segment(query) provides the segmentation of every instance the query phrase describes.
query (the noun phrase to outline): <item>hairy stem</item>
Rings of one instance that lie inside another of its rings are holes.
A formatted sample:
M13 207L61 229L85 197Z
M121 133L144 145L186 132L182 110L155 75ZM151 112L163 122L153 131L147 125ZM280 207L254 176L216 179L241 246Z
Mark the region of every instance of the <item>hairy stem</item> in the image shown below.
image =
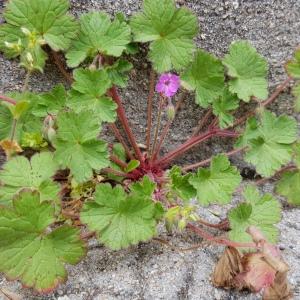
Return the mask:
M29 70L26 74L26 75L24 83L22 90L23 93L27 91L29 88L29 84L31 73Z
M126 163L118 158L117 156L113 155L111 155L110 158L110 160L116 164L123 169L125 169L127 167L127 163Z
M13 121L11 134L10 138L11 142L13 142L15 137L16 129L17 124L18 120L14 118Z
M161 123L162 112L163 110L163 106L165 98L162 96L160 96L159 107L157 119L157 122L155 130L154 138L152 148L150 154L152 155L154 152L154 150L156 147L158 135ZM153 161L154 157L152 156L151 160Z
M74 83L73 82L73 78L72 75L68 72L65 66L65 64L62 60L59 54L53 50L51 50L51 55L53 59L54 63L55 63L59 70L68 82L70 84Z
M201 161L200 162L185 166L181 169L186 172L193 169L207 165L212 161L212 156L211 158ZM241 148L235 149L226 153L222 153L228 157L234 155L243 151L247 147L245 147Z
M156 163L158 165L162 165L166 166L167 165L173 160L184 153L200 143L205 141L210 138L214 136L227 137L238 137L240 134L233 131L224 130L216 129L217 128L209 130L208 131L200 135L193 137L192 137L183 144L176 149L170 152Z
M0 100L4 101L5 102L9 103L13 105L16 105L17 103L17 101L9 97L2 95L0 95Z
M142 154L138 146L135 138L130 127L128 120L126 116L125 110L122 103L117 91L116 87L115 86L110 89L110 93L113 99L117 104L118 105L117 112L118 116L127 136L131 144L138 159L141 163L142 164L144 160L143 159Z
M277 99L281 92L282 93L292 80L291 76L290 78L289 76L283 83L278 86L268 99L260 103L260 106L265 107L272 103L273 101ZM255 115L256 113L256 111L253 111L249 112L241 118L237 119L231 127L235 127L239 125L244 123L248 118Z
M273 178L280 175L285 172L288 171L290 171L297 170L297 166L293 165L288 165L290 166L286 166L277 171L273 176L260 179L256 181L255 182L256 185L261 185Z
M198 125L193 132L192 136L194 136L198 135L202 128L205 126L212 115L212 109L210 108L206 113L203 118L199 121Z
M116 169L110 168L105 168L100 171L107 174L112 174L116 176L124 177L128 177L128 174L124 172L115 170Z
M148 158L150 155L150 147L151 133L152 119L153 101L154 94L155 90L155 73L153 69L152 68L150 75L150 86L149 93L147 101L147 123L146 142L146 147L148 154Z
M118 140L122 145L125 150L127 157L131 159L132 161L134 158L134 157L131 152L125 141L122 136L119 130L115 124L114 123L110 123L109 125L108 123L109 128L111 129Z
M217 244L225 246L229 246L237 248L256 248L257 250L258 246L254 243L244 243L236 242L228 240L229 239L215 237L202 229L195 226L190 223L188 224L187 225L188 230L189 229L200 236L204 239Z
M229 223L228 219L226 219L222 221L217 224L210 223L202 219L198 220L198 222L199 223L208 227L209 227L222 230L227 230L229 227Z
M177 113L185 98L186 94L187 93L184 93L177 102L175 107L175 111L174 118L168 121L164 128L161 136L160 139L159 143L154 152L153 156L153 160L154 162L159 154L159 153L164 141L168 134L171 126Z

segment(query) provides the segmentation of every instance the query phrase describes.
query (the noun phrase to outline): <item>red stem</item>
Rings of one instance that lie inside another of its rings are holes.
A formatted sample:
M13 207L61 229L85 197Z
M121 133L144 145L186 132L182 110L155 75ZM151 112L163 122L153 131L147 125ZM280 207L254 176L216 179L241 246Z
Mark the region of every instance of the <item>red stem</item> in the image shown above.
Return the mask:
M118 158L117 156L113 155L111 155L110 158L111 161L115 163L119 166L124 169L127 167L127 163L126 163Z
M212 115L212 109L210 108L206 113L203 118L199 121L198 125L195 129L193 133L193 137L194 136L198 135L201 130L205 125L208 121L209 119Z
M109 90L111 95L113 99L117 104L118 105L117 112L119 118L132 146L134 149L135 154L137 155L138 159L141 163L142 164L143 163L143 159L142 154L138 146L135 138L130 127L128 120L126 116L125 110L122 103L117 91L116 87L114 86Z
M204 239L208 240L208 241L216 243L221 245L234 247L237 248L260 248L254 243L243 243L231 241L223 238L218 238L197 227L189 223L188 225L187 223L187 228L191 230L200 236Z
M163 110L163 106L165 98L161 95L160 94L159 106L157 120L157 122L155 130L153 143L152 148L150 154L150 155L154 154L155 149L156 147L158 135L161 123L162 112ZM151 159L152 163L154 160L154 156L152 156Z
M207 165L212 161L212 158L210 158L205 160L204 160L194 164L184 166L182 169L185 172L190 170L193 169ZM241 152L246 148L244 146L243 148L239 148L228 152L226 153L224 153L224 155L229 156L231 156Z
M186 93L185 92L177 102L175 107L175 111L174 118L168 121L164 128L158 145L154 152L153 159L154 162L159 154L161 147L162 146L164 141L167 136L171 126L178 111L186 95Z
M9 103L13 105L15 105L18 103L13 99L3 95L0 95L0 100L4 100L2 101Z
M121 171L118 171L112 168L105 168L100 171L107 174L111 174L110 173L114 175L122 177L128 177L126 178L130 177L127 175L130 175L126 173Z
M164 157L155 163L158 165L167 165L175 158L181 155L193 147L200 143L205 141L210 138L214 136L227 137L237 137L241 134L238 133L226 130L214 129L212 129L200 135L193 137L192 137L183 144L176 149L170 152Z
M199 223L208 227L209 227L222 230L228 229L229 225L229 223L228 219L226 219L222 221L217 224L210 223L204 220L200 219L199 221L198 219L198 223Z
M148 157L150 154L150 147L151 133L152 119L153 101L154 94L155 90L155 74L154 70L151 70L150 77L150 86L149 93L147 101L147 125L146 144L146 148L148 153Z
M279 85L268 99L260 103L261 106L264 107L272 103L284 90L289 84L292 79L291 77L288 77L283 83ZM230 127L235 127L239 125L244 123L248 118L255 115L256 113L256 111L252 111L250 112L249 112L244 116L236 120L232 126Z
M131 152L125 141L122 136L119 130L115 124L114 123L110 123L109 125L108 123L109 128L111 129L118 140L122 145L125 150L126 153L128 157L132 160L134 159L134 157Z
M73 82L73 79L72 74L69 73L66 68L63 61L61 59L59 54L53 50L51 50L51 52L54 62L62 74L68 82L70 84L74 83Z

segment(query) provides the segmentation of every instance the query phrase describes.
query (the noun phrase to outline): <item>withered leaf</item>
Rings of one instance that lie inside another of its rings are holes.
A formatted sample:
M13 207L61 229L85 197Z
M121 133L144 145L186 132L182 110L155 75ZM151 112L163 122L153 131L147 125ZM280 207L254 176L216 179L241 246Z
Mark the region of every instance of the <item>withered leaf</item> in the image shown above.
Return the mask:
M235 282L235 278L238 274L242 272L243 270L241 262L242 257L241 256L237 249L232 247L227 247L215 267L214 272L212 276L212 280L213 284L217 287L232 288L236 286Z

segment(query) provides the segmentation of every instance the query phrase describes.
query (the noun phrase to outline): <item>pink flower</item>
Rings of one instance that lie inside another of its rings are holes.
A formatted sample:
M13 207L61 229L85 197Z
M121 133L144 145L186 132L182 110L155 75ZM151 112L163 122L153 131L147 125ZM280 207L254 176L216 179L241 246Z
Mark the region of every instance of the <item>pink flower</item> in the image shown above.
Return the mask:
M164 96L169 98L175 95L177 92L180 86L180 77L174 74L170 73L165 73L161 75L157 84L156 85L156 91Z

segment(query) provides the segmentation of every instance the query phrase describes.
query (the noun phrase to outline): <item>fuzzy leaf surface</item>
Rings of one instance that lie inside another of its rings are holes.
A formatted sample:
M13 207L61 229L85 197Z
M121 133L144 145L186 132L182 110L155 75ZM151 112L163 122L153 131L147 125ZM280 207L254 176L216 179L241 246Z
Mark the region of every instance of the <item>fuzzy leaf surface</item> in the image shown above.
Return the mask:
M196 102L202 107L206 108L209 104L218 99L223 94L224 86L224 68L220 60L213 55L207 52L202 50L198 50L196 54L195 59L192 64L190 68L186 71L182 77L182 79L188 87L196 91Z
M142 241L146 241L153 237L156 233L156 208L150 197L143 192L139 192L135 191L129 194L126 193L120 185L113 188L108 184L102 184L97 186L94 201L85 203L81 215L82 222L86 223L90 230L96 231L99 241L111 249L116 250L137 244Z
M9 42L18 42L18 39L25 36L21 31L21 27L23 27L34 33L36 37L44 39L51 48L56 51L61 50L65 50L69 47L71 40L76 37L78 26L73 16L67 14L69 6L69 0L12 0L8 2L5 10L4 17L7 23L0 27L0 49L5 52L7 47L4 44L7 34L9 34ZM11 52L7 54L11 56Z
M54 209L50 203L40 201L38 192L33 192L28 190L24 190L13 200L13 208L8 208L0 207L0 271L4 273L9 279L19 279L25 286L33 288L39 292L48 292L52 290L60 283L66 280L67 274L64 264L75 264L79 262L85 254L85 245L80 239L79 230L67 225L56 228L48 234L46 230L55 220L54 215Z
M212 106L214 115L218 117L219 121L219 124L221 128L226 128L232 125L234 120L234 118L231 112L239 107L239 102L236 96L236 95L231 94L227 89L224 89L223 94L223 95L213 102Z
M279 231L274 225L280 221L281 217L281 207L279 202L270 194L265 194L261 196L257 188L248 185L243 194L246 201L240 204L235 208L230 211L228 216L229 218L231 231L228 233L231 240L239 242L251 242L252 240L250 235L246 231L248 227L252 225L259 229L270 243L276 243L278 238Z
M0 181L3 185L0 189L0 204L10 204L14 195L24 188L36 189L40 194L41 201L49 200L56 201L58 198L58 194L60 189L58 184L52 181L51 177L54 176L59 167L53 160L53 155L47 151L39 154L35 154L30 160L23 156L17 156L6 162L0 172Z
M267 63L265 59L257 53L256 49L250 45L250 43L246 41L237 41L231 44L229 52L224 58L223 63L228 68L228 75L232 78L229 82L229 88L232 93L236 93L239 99L241 99L246 102L249 102L251 97L254 96L262 100L266 99L268 95L266 78L267 74Z
M292 157L292 143L296 142L297 134L297 124L294 118L283 115L276 117L272 112L266 111L262 114L260 125L255 129L250 130L246 134L245 144L250 148L246 151L245 160L255 166L258 173L266 177L272 176L283 165L290 161Z
M66 103L67 95L64 87L61 83L55 87L49 92L45 93L39 95L37 100L33 107L32 112L35 116L41 117L45 117L49 114L53 115L57 115L60 110L64 107Z
M87 58L94 58L97 54L101 53L105 55L117 57L121 56L123 52L131 41L131 32L130 28L126 23L121 21L117 17L112 23L108 14L101 12L92 12L81 15L80 24L81 27L79 35L72 45L66 56L69 67L76 67Z
M293 59L287 63L286 68L289 75L294 78L299 79L300 79L300 48L296 50L295 54Z
M74 111L79 113L88 109L92 110L99 117L101 121L108 122L114 122L116 118L116 114L117 104L111 99L105 96L106 91L111 87L111 82L108 75L106 71L102 70L76 69L74 72L74 82L72 86L73 89L70 94L70 98L68 100L68 106L72 108Z
M192 173L187 173L189 174L183 175L181 174L181 170L178 166L174 166L170 171L169 175L171 179L171 188L174 193L180 198L185 201L189 201L191 199L196 197L197 193L196 189L191 185L189 181L192 176Z
M160 73L168 71L172 69L179 70L187 66L187 65L192 59L192 55L194 51L195 47L193 40L198 30L197 19L188 9L184 8L177 9L173 0L167 0L163 1L157 0L144 0L143 12L137 14L132 18L130 23L134 36L134 40L138 42L150 42L150 51L149 56L155 70Z
M7 106L0 103L0 141L5 139L9 137L12 129L13 119L12 113L11 112Z
M299 113L300 111L300 82L297 83L299 84L297 84L293 87L292 92L295 98L295 100L294 105L295 111Z
M192 176L189 180L189 182L197 191L197 198L201 205L207 205L215 203L222 204L226 204L230 202L232 194L239 185L241 181L241 177L236 167L231 166L229 160L226 156L222 155L218 155L213 158L210 168L200 168L197 173Z
M93 174L93 170L99 170L108 166L109 166L108 152L106 143L97 139L100 129L99 123L91 111L87 110L78 114L74 112L63 112L58 115L57 121L58 127L56 139L54 143L56 150L54 156L55 159L62 167L69 168L76 181L80 183L84 182L90 179Z
M300 172L298 169L297 171L284 173L282 177L278 183L277 182L276 191L277 193L286 197L289 203L295 205L300 205Z
M111 66L107 66L105 69L110 79L114 86L115 85L124 88L127 86L128 79L128 75L127 74L133 67L133 65L129 62L125 60L120 59Z

